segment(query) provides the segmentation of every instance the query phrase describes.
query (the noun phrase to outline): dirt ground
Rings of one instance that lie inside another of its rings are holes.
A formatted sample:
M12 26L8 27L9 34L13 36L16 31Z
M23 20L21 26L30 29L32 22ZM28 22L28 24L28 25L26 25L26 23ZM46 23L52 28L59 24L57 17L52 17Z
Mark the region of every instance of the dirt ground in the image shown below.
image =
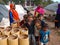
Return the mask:
M54 29L54 23L52 22L45 22L48 24L51 31L50 40L49 45L60 45L60 29Z

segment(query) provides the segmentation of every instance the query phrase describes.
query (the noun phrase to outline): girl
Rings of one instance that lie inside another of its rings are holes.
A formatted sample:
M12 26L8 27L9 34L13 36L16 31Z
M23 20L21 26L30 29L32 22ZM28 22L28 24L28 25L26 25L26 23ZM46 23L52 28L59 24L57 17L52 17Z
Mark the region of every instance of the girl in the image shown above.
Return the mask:
M35 33L36 45L39 45L39 39L38 41L39 37L39 30L41 29L41 25L40 20L36 20L35 23Z

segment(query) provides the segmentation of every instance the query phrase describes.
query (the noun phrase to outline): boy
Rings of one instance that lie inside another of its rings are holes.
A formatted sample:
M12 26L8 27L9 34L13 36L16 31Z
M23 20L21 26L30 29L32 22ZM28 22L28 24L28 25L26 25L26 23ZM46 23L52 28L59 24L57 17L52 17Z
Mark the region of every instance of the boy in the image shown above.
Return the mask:
M29 31L28 30L30 41L30 45L31 45L33 40L34 45L36 45L34 34L34 24L33 19L33 15L28 15L28 19L27 17L28 20L27 21L24 25L27 27Z
M20 26L21 26L27 22L27 19L28 15L24 15L23 18L24 19L20 22Z
M38 14L37 18L40 20L41 24L42 28L43 27L45 23L42 19L42 15L40 14Z
M45 24L42 29L41 31L40 29L40 41L41 43L39 44L44 45L48 45L48 41L50 41L50 30L48 28L47 24Z

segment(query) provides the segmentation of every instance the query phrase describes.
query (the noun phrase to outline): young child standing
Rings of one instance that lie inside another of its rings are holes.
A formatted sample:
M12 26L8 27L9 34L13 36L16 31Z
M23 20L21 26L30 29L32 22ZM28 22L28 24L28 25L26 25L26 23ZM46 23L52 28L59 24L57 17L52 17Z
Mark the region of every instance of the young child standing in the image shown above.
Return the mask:
M41 29L39 33L40 33L40 44L43 45L48 45L48 43L50 40L50 30L48 28L47 24L45 24L42 29Z
M37 18L40 20L41 24L42 28L43 27L45 23L42 19L42 15L40 14L38 14Z
M28 32L30 41L30 45L35 44L33 45L37 45L34 43L36 43L35 41L34 30L34 26L33 15L28 15L27 21L24 25L28 28ZM32 44L32 42L33 42L33 43Z
M40 20L36 20L35 23L35 27L34 25L35 29L35 35L36 45L39 45L39 30L41 29L41 25Z

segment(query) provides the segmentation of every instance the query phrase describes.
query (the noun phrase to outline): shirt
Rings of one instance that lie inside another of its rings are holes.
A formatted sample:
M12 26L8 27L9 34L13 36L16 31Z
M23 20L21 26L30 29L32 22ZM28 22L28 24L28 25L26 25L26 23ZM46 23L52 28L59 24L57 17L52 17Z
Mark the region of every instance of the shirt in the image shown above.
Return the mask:
M45 22L41 20L40 20L42 28L44 26Z
M40 38L40 42L45 43L47 43L49 41L48 36L50 34L50 30L48 30L45 32L42 30L39 31L39 32L41 36Z
M60 14L60 8L57 9L57 14Z
M30 34L34 34L34 23L32 21L30 25L27 23L23 24L28 28L28 33Z
M35 25L35 36L39 36L39 31L36 27Z

